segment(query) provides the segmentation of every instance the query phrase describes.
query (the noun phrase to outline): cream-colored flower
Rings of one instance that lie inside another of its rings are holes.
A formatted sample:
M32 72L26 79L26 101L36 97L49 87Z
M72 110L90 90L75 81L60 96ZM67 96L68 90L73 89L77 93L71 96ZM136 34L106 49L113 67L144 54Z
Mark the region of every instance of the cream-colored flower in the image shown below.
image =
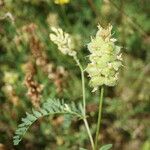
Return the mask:
M60 28L51 27L51 30L54 32L50 34L50 37L51 41L57 45L59 50L64 54L67 55L74 56L76 55L76 51L74 51L74 42L73 42L71 37L68 33L62 32L64 31Z
M93 91L97 90L99 86L103 85L112 86L116 85L118 78L118 71L121 66L122 66L122 61L121 63L122 58L120 52L120 50L121 48L115 44L116 39L112 38L111 29L112 31L112 26L110 25L105 29L98 25L98 30L96 34L95 38L91 38L91 42L88 45L88 50L89 50L91 54L90 54L89 58L91 62L88 65L86 69L87 73L88 72L90 79L91 77L90 84L94 89Z

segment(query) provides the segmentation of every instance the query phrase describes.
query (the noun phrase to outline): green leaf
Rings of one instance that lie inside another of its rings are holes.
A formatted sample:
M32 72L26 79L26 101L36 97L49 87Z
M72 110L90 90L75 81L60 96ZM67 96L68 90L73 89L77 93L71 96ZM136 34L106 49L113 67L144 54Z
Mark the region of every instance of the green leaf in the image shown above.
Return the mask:
M37 118L33 115L26 112L27 118L32 122L36 120Z
M40 109L40 111L44 116L49 114L48 113L45 109L44 109Z
M20 128L25 126L26 124L27 123L22 123L17 126L20 127Z
M26 118L22 118L22 122L26 123L24 124L27 125L31 125L33 123L29 120L28 120L27 116Z
M21 140L18 139L13 141L14 145L18 145Z
M86 150L88 149L82 148L78 149L81 150Z
M39 109L39 111L37 111L33 109L32 110L33 113L32 114L26 113L26 117L21 120L22 122L19 126L18 124L18 129L16 131L13 139L14 145L18 145L19 143L22 139L26 132L29 128L35 121L41 117L48 116L46 115L61 114L65 114L65 115L67 114L72 116L76 116L81 118L83 117L80 111L80 110L77 109L75 105L71 105L71 106L67 104L64 104L64 102L59 100L59 99L51 99L47 100L43 105L42 108ZM68 110L66 110L66 106L68 106Z
M43 115L39 112L33 109L32 108L32 113L33 111L34 116L38 118L42 116Z
M103 146L98 150L110 150L108 149L112 148L112 144L108 144Z

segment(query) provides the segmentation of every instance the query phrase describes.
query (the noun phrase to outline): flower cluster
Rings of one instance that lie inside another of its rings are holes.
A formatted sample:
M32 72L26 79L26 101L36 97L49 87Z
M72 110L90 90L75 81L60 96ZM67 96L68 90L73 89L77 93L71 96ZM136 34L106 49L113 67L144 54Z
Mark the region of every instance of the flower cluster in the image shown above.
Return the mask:
M57 4L61 5L66 4L70 2L70 0L54 0L55 4Z
M51 41L55 43L58 47L58 48L62 53L66 55L66 54L71 56L75 56L76 55L76 51L74 51L74 43L71 37L68 33L62 32L64 31L60 28L57 28L53 27L50 29L54 32L50 34L50 37Z
M91 38L91 42L88 44L88 48L91 54L90 54L89 58L91 62L88 65L86 69L87 73L88 72L90 79L91 77L90 83L90 87L91 85L94 89L93 91L97 90L99 86L105 85L109 86L113 86L117 83L118 75L118 70L122 65L122 59L120 51L121 48L115 44L116 39L110 37L113 35L111 33L112 27L110 24L106 29L102 28L99 24L98 29L98 30L95 38Z

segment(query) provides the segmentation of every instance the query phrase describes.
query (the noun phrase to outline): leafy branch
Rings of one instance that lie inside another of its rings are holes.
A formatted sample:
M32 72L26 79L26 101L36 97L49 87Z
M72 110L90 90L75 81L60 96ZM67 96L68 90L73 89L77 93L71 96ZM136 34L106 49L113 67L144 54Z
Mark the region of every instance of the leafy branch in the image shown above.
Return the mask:
M18 125L18 129L15 132L15 136L13 138L14 145L18 145L19 143L22 139L25 134L31 125L40 118L45 116L57 114L67 114L78 117L83 119L84 117L81 112L81 108L79 104L77 107L74 103L68 104L64 103L64 101L63 100L55 99L48 99L38 111L33 109L32 108L32 113L26 113L26 117L24 118L22 118L22 123Z

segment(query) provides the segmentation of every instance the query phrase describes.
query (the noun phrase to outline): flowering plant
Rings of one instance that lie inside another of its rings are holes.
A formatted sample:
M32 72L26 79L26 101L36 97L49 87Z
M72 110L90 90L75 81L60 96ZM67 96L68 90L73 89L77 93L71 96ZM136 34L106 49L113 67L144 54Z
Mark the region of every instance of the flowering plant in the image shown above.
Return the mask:
M67 104L63 101L50 99L45 103L43 105L39 110L33 110L33 114L27 113L26 117L22 119L22 122L19 127L16 131L14 138L14 144L17 145L21 140L23 136L29 127L39 118L47 115L54 114L68 114L73 117L75 116L83 120L88 135L91 143L92 150L98 150L98 137L100 129L102 106L104 91L104 85L108 86L112 86L116 85L118 78L118 73L119 69L122 65L122 59L120 51L120 47L115 44L116 39L112 38L111 29L112 31L112 26L110 25L105 29L99 25L98 30L95 37L90 39L91 40L87 47L90 52L89 58L90 62L84 70L77 56L77 52L75 50L75 45L72 39L71 35L65 32L60 28L51 27L50 39L53 43L57 45L59 51L65 55L71 56L75 61L79 68L81 72L82 86L82 97L83 101L82 104L75 105L74 103L70 104ZM99 104L99 109L96 134L95 139L94 139L91 133L86 114L86 103L85 84L84 73L86 70L90 78L90 86L94 88L93 91L97 90L101 87L100 99ZM108 150L113 146L110 144L101 147L100 150Z

